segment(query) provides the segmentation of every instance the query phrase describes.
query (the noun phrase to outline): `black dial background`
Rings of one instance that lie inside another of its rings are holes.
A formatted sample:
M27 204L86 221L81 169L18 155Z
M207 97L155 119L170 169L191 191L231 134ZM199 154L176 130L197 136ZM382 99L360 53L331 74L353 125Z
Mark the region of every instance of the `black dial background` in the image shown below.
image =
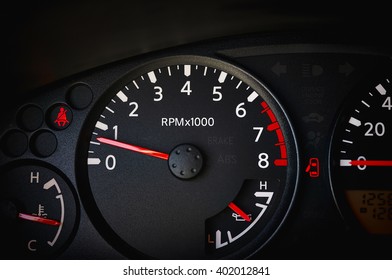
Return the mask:
M279 178L281 188L277 193L272 216L254 229L258 233L242 238L223 257L245 257L254 253L271 238L284 219L291 204L295 192L297 176L297 160L295 140L287 117L269 91L248 74L233 66L214 59L186 56L162 59L133 71L110 88L86 123L94 124L99 121L108 125L108 129L104 131L89 126L84 129L92 135L91 142L97 142L97 136L114 139L113 127L117 126L118 136L116 140L168 153L177 145L188 143L197 146L203 155L204 167L197 176L189 180L182 180L172 175L166 161L103 144L80 143L78 151L82 159L77 169L85 197L94 200L84 202L97 227L108 240L127 256L139 258L149 257L165 259L182 258L194 259L209 258L205 248L205 221L222 211L239 193L245 179ZM266 130L272 119L262 111L261 101L267 102L276 117L284 137L289 166L274 166L274 160L280 159L281 153L276 132ZM214 127L161 126L162 118L204 118L214 118ZM116 157L116 166L114 170L106 170L104 163L108 154ZM264 169L258 166L259 153L268 153L269 167ZM247 112L245 118L236 117L236 108L242 101ZM214 103L213 86L221 86L222 100ZM154 103L156 86L163 87L163 100ZM86 166L87 157L100 158L102 164ZM137 117L128 117L134 106L127 106L131 102L138 102ZM190 81L192 93L188 95L181 91L186 81ZM263 126L264 130L259 142L255 143L257 131L252 128ZM261 95L252 103L247 102L247 98L255 90ZM129 98L126 103L115 96L121 89ZM153 69L158 82L152 83L146 74ZM191 74L188 78L184 74L184 64L191 65ZM228 73L224 83L217 82L222 70ZM114 113L104 108L109 107ZM167 68L170 64L170 75Z

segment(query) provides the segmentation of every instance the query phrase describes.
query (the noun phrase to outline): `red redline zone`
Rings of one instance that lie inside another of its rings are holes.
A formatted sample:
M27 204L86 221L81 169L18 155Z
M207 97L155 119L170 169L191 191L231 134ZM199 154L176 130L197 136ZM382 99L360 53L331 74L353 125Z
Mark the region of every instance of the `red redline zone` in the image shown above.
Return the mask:
M287 166L288 163L287 158L287 149L285 143L284 136L276 117L274 113L270 108L268 104L264 101L263 102L262 100L261 105L263 109L260 113L266 113L272 123L267 126L267 130L271 132L271 131L275 131L278 141L275 145L275 146L279 146L280 150L281 158L274 161L274 165L277 166Z

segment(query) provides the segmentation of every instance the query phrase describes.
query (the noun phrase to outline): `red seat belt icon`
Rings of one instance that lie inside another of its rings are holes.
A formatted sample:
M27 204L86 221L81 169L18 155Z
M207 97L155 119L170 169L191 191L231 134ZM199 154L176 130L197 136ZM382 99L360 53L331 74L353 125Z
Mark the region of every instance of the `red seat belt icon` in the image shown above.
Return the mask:
M60 107L59 112L55 121L53 122L55 123L60 127L64 127L65 125L69 123L69 121L67 119L67 114L66 116L67 110L62 107Z

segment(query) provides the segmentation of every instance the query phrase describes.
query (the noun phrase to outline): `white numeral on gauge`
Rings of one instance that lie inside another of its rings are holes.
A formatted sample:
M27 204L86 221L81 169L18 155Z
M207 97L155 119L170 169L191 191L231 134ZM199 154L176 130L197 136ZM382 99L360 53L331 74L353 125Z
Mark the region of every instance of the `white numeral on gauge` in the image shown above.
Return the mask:
M155 94L157 97L156 96L153 100L156 102L161 101L163 98L163 93L162 95L163 90L162 87L158 86L155 86L154 89L155 91L156 89Z
M242 107L246 104L243 102L239 104L238 105L236 108L236 113L237 117L242 118L244 118L245 117L247 112L246 111L244 107Z
M374 136L378 136L380 137L384 135L385 133L385 126L382 122L378 122L375 124L368 122L366 122L365 125L366 127L367 125L368 129L365 134L365 136L370 136L370 137Z
M189 96L192 92L190 85L190 81L186 81L186 82L182 88L181 91L181 93L185 93Z
M136 113L139 107L138 103L136 102L132 102L128 105L131 107L133 107L133 108L130 114L129 113L129 117L136 117L140 116Z
M253 127L253 131L254 130L258 131L255 139L255 142L258 142L262 133L264 128L262 127Z
M105 165L108 171L109 170L114 170L116 166L116 158L112 155L108 155L105 160Z
M213 89L213 101L217 102L222 100L222 93L218 90L221 90L222 87L220 86L214 86Z
M269 156L267 153L260 153L258 157L259 161L258 162L258 166L263 169L267 168L269 165L269 160L268 162Z

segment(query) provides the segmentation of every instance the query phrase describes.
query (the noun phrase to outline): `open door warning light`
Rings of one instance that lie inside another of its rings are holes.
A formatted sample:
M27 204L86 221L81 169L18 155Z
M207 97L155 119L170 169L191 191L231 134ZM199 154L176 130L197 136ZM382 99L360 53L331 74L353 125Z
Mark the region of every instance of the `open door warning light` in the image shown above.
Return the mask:
M314 178L319 177L319 159L317 158L311 158L310 157L308 166L306 168L305 172L307 172L308 173L310 177Z

